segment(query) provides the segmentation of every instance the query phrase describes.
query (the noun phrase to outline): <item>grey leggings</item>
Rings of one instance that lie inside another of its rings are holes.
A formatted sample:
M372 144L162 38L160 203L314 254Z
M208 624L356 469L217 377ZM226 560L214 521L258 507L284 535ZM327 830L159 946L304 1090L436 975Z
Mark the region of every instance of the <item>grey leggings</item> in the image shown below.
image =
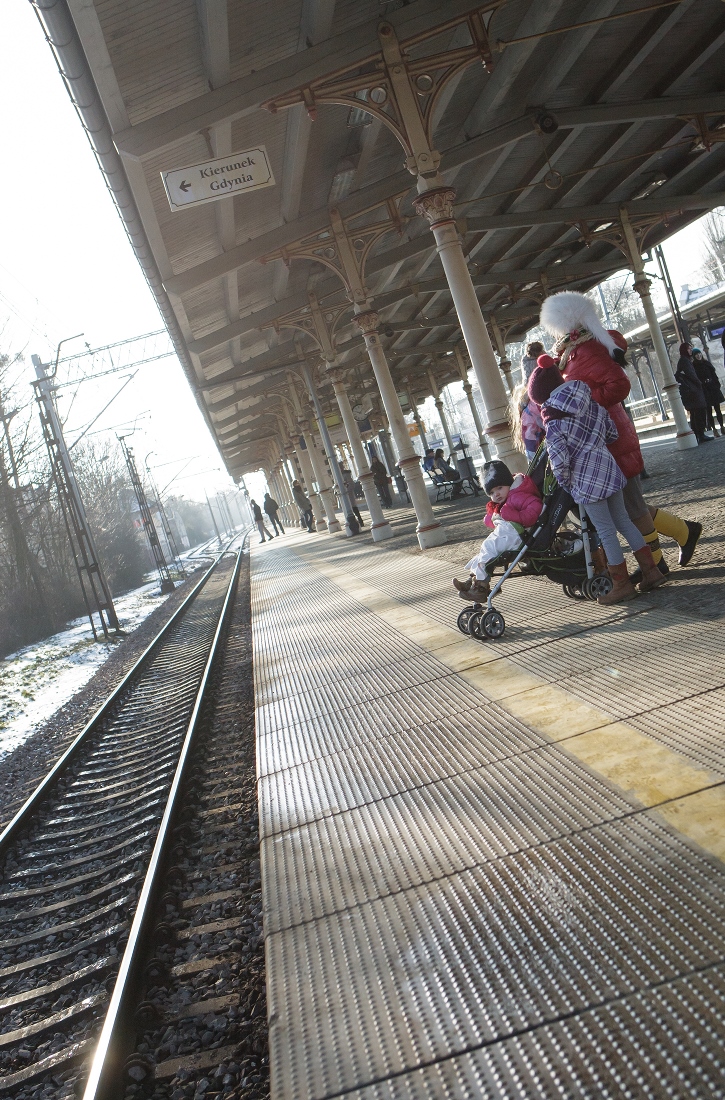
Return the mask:
M624 536L633 552L642 549L646 544L643 537L628 516L624 502L622 489L608 498L581 506L592 520L601 541L609 564L618 566L624 562L624 555L617 536L618 531Z

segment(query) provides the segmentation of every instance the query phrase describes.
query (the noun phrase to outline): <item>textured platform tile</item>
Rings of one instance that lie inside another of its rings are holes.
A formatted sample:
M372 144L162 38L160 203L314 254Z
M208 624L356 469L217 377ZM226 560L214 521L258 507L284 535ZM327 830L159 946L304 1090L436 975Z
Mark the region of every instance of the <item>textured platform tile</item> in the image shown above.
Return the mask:
M634 818L605 825L563 840L510 856L441 881L417 887L267 937L271 1021L270 1039L276 1096L325 1097L586 1010L689 974L722 959L724 872L645 818Z

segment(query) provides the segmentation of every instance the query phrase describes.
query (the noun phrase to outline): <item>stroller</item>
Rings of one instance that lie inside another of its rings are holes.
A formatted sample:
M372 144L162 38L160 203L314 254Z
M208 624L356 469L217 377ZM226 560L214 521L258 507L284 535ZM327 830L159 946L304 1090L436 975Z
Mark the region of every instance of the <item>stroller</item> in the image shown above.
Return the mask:
M549 465L546 449L543 443L533 458L527 473L541 491L543 502L542 512L534 527L523 535L521 549L504 553L493 564L492 577L497 566L503 566L503 574L491 589L486 606L476 603L463 609L456 623L463 633L481 640L501 638L505 630L505 621L502 613L493 607L493 600L516 567L525 575L544 576L560 585L568 598L595 600L611 591L613 583L609 575L595 573L591 551L599 545L596 531L586 513L556 481ZM577 520L576 525L568 520L569 513Z

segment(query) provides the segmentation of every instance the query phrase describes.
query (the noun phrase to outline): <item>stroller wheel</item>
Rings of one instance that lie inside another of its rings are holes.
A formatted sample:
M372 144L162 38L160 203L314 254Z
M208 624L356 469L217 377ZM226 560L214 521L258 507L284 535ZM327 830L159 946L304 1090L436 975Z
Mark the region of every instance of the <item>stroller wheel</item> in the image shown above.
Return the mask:
M595 601L597 597L606 595L613 589L613 582L611 578L608 574L598 574L584 582L585 591L588 599Z
M505 628L505 621L503 615L495 609L487 610L482 616L480 623L480 629L483 634L490 638L499 638L504 634Z
M481 632L481 621L483 613L483 609L479 607L479 608L473 611L468 621L468 631L470 636L480 641L485 640L486 635Z
M468 636L469 634L469 621L474 612L475 608L472 604L471 606L464 608L459 614L457 620L458 629L464 634Z
M564 593L568 598L581 600L586 598L581 586L577 583L572 584L563 584L562 587Z

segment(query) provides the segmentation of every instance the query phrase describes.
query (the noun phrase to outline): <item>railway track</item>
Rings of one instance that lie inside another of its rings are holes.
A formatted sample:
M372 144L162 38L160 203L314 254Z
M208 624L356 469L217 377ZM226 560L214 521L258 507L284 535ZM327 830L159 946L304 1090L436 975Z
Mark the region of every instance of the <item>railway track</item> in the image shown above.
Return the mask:
M160 884L174 837L186 835L181 821L185 774L216 663L220 659L243 557L239 554L219 557L153 643L0 835L0 863L4 866L0 888L0 1095L42 1100L79 1096L92 1089L94 1095L124 1095L123 1085L134 1082L117 1064L140 976L137 964L157 916Z

